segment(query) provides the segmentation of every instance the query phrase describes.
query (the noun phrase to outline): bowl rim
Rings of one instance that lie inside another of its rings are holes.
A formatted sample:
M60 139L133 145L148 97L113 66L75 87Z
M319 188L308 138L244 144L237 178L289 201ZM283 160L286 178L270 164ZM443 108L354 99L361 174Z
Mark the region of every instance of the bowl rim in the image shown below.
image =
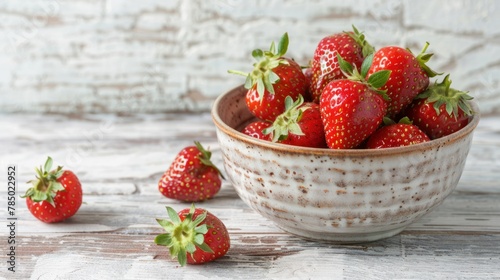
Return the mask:
M379 149L341 149L319 148L313 148L276 143L255 138L234 129L221 120L218 110L222 101L229 96L238 94L245 95L246 90L242 84L236 87L218 96L212 106L211 113L212 119L217 128L231 137L248 144L259 146L280 152L287 153L328 156L344 156L363 157L392 155L411 152L428 150L432 148L445 146L448 143L456 141L463 138L472 133L479 123L480 117L480 111L476 102L472 101L468 101L472 108L474 113L467 125L458 131L446 136L426 142L416 144L408 146Z

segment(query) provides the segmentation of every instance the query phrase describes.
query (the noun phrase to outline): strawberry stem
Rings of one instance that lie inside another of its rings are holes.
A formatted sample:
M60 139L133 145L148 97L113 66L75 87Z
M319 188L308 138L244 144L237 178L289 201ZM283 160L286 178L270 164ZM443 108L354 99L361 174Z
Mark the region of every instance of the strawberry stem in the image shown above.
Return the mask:
M208 150L203 147L200 142L196 141L194 143L197 148L201 153L203 155L199 156L200 161L206 166L208 166L214 168L218 173L221 177L221 178L225 180L225 178L222 173L217 166L216 167L210 159L212 154L211 151Z
M451 85L451 80L449 79L449 75L447 75L443 80L442 84L446 85L445 86L445 90L444 92L445 96L450 97L451 93L450 89Z
M447 113L455 118L459 117L458 116L458 109L461 109L464 113L464 114L469 116L473 114L472 109L470 105L467 101L473 99L467 92L461 91L451 88L450 74L446 75L441 83L436 83L417 96L416 98L421 99L426 99L426 103L432 103L437 115L440 116L440 109L441 105L445 104L445 108Z
M374 47L370 44L368 42L365 38L364 34L357 29L354 25L352 25L353 31L354 32L344 32L347 34L357 42L362 48L362 53L363 57L366 57L375 52L375 51Z
M62 166L58 166L55 170L51 170L53 161L51 157L48 157L43 167L37 168L35 170L36 174L36 179L29 181L33 186L26 191L24 195L20 196L23 198L29 197L34 202L41 202L46 201L55 207L54 198L58 191L65 191L65 188L56 180L63 174Z
M431 44L428 42L427 41L424 45L423 49L421 50L421 54L424 54L429 46Z
M192 255L199 247L202 251L213 253L213 251L204 241L204 234L208 233L208 228L206 224L201 225L205 220L207 215L206 211L199 215L193 221L193 216L196 209L193 203L189 212L181 222L181 220L178 213L172 208L167 206L166 209L170 220L156 219L158 223L167 232L165 233L157 235L154 240L156 244L168 247L171 256L176 258L182 267L187 264L187 253Z
M245 77L249 75L250 74L242 71L236 70L228 70L228 73L234 74L238 75L245 76Z
M277 83L280 79L278 75L272 70L282 64L287 65L289 64L287 60L283 58L287 51L289 43L288 33L284 33L280 39L277 49L275 44L273 41L268 51L263 51L259 49L252 50L252 57L257 61L253 64L254 68L250 73L234 70L228 70L228 73L246 76L245 88L250 89L255 86L259 97L262 102L266 90L271 94L275 93L273 85Z
M372 74L366 80L366 75L372 63L373 58L373 54L368 55L363 61L361 69L361 73L352 65L341 57L341 55L337 52L337 59L341 70L347 78L347 79L365 84L370 88L382 96L384 100L389 101L390 99L386 92L388 90L381 90L380 88L384 86L390 77L391 71L389 70L381 70L376 72Z
M288 95L285 99L285 112L276 117L276 118L272 125L265 129L264 129L263 133L267 135L272 133L272 142L276 142L282 140L284 140L288 138L289 133L297 135L304 135L300 126L298 123L301 119L304 111L311 108L309 107L301 107L304 102L302 95L299 95L298 99L294 102L292 98Z
M430 77L434 77L438 75L442 75L444 73L439 73L431 69L427 64L432 56L433 56L433 53L426 53L428 46L429 48L430 43L426 42L422 50L416 57L417 60L421 68L425 71L429 78ZM407 49L410 53L411 53L411 50Z

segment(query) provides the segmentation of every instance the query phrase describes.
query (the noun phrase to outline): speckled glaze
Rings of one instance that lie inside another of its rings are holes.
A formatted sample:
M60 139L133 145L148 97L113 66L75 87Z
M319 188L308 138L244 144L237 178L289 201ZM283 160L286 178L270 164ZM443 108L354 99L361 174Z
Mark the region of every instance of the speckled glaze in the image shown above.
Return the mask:
M225 169L229 178L241 199L253 209L274 222L285 231L307 238L342 243L367 242L389 237L399 233L407 226L438 206L457 186L470 148L473 132L479 121L479 113L476 104L472 104L476 114L467 126L452 135L428 142L406 147L377 150L338 150L305 148L273 143L253 138L238 132L254 118L246 108L244 97L246 90L242 87L238 87L217 98L213 106L212 115L223 156Z

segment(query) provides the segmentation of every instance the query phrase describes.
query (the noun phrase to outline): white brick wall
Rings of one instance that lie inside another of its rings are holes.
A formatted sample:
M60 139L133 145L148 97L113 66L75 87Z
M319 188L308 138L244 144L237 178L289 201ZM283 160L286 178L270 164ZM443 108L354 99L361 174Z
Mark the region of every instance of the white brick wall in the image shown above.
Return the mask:
M450 72L455 87L470 91L479 103L483 113L500 113L500 14L499 1L489 0L403 1L363 0L353 1L339 0L291 1L199 0L144 0L138 1L112 0L2 0L0 6L0 112L116 112L123 111L146 112L159 112L183 110L208 111L215 97L243 81L242 77L227 74L227 69L250 70L252 62L249 52L256 47L267 48L272 40L277 40L287 30L291 40L288 54L303 64L311 57L316 44L324 35L350 29L351 23L364 31L371 43L377 47L393 44L409 47L417 53L425 41L431 42L430 51L437 53L430 64L438 71Z

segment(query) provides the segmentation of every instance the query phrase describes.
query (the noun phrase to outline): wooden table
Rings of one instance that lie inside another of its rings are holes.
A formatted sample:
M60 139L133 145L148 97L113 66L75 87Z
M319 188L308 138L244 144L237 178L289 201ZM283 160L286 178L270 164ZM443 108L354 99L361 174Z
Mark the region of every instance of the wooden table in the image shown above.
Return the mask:
M225 257L206 265L181 267L168 257L165 247L155 245L152 239L163 230L154 219L158 217L166 217L165 205L169 205L179 210L190 205L162 197L157 188L157 182L180 149L196 140L211 148L215 163L222 167L222 160L210 114L195 115L162 114L154 115L2 115L0 119L1 134L0 139L2 170L1 213L3 218L1 276L7 279L274 279L500 279L500 117L483 117L475 133L473 144L459 185L440 207L396 236L373 243L345 246L305 240L282 231L269 221L254 212L241 201L229 183L225 182L220 192L214 199L198 204L221 218L227 226L231 237L231 249ZM25 183L34 177L34 167L43 163L48 155L52 156L56 164L65 166L78 174L84 188L84 203L77 214L66 222L55 224L45 224L32 217L20 196L29 186ZM9 237L7 203L7 165L17 165L17 182L15 216L15 273L8 271Z

